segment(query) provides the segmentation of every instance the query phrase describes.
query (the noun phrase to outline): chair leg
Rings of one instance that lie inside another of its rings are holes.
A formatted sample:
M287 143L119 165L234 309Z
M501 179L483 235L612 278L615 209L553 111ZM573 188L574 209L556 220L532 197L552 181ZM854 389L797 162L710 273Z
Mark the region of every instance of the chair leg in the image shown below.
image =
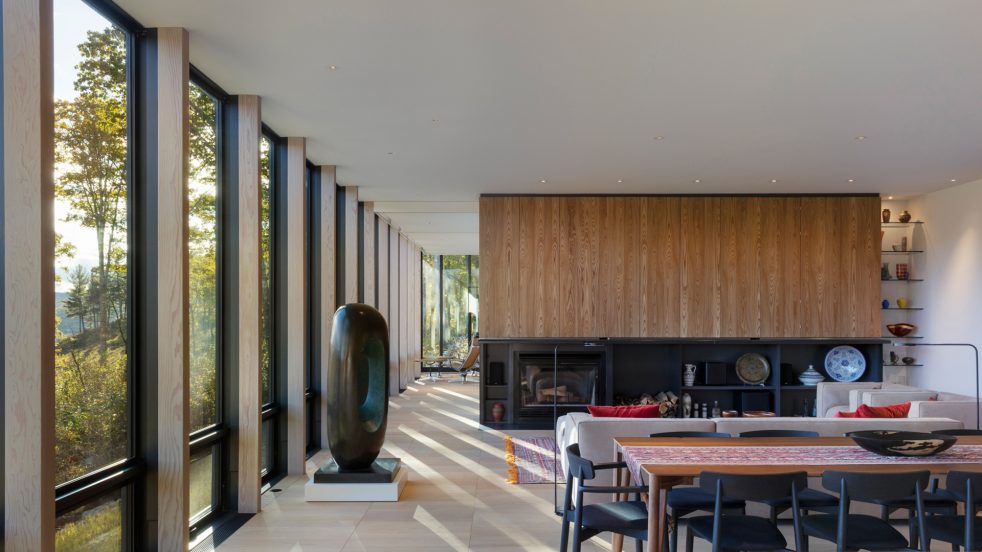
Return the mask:
M636 552L643 552L643 540L639 538L635 540L635 546Z
M686 541L686 545L685 552L692 552L694 543L694 533L687 530Z
M560 552L567 552L568 548L569 534L569 522L564 519L562 524L561 535Z
M667 528L670 534L668 539L669 547L669 552L677 552L678 547L679 518L676 512L673 511L668 518L669 523Z
M770 507L769 508L769 518L771 523L776 525L777 524L777 520L779 513L776 507L772 506Z
M885 521L889 522L889 518L890 512L889 507L884 505L885 506L881 506L881 518L884 522Z
M918 549L918 534L916 524L916 519L914 514L911 510L908 513L908 525L910 548L914 549Z
M572 548L573 552L581 552L580 527L578 523L574 523L572 539Z

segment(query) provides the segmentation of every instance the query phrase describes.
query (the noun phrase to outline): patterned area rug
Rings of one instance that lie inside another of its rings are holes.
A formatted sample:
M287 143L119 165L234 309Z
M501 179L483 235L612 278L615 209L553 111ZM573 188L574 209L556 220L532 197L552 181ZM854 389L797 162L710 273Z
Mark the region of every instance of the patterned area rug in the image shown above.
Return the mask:
M553 457L556 450L556 443L554 437L526 437L526 438L506 436L505 441L506 461L508 465L508 482L512 484L520 484L553 483L556 479L556 474L562 470L558 457Z

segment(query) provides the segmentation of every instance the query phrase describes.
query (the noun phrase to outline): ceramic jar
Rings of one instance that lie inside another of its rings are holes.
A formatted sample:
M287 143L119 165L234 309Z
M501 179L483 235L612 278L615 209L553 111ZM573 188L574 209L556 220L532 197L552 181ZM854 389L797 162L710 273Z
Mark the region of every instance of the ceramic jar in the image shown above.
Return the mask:
M802 385L809 386L816 386L816 384L825 380L824 376L814 369L813 365L809 365L808 369L800 374L798 378Z

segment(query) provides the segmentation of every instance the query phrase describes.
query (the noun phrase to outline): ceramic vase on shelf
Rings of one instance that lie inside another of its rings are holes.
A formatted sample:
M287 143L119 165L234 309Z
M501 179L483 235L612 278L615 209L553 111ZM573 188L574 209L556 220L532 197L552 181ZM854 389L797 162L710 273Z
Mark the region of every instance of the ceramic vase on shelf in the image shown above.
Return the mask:
M683 381L683 385L689 387L694 386L696 373L697 368L695 364L684 364Z
M887 223L889 223L891 219L891 212L889 208L884 208L882 211L882 222Z
M808 369L800 374L798 378L802 385L809 386L816 386L820 382L824 381L825 377L814 369L813 365L809 365Z
M692 401L691 397L688 393L684 393L682 397L682 410L683 418L688 418L692 417Z
M901 223L908 223L911 219L911 214L906 210L905 209L901 215L900 215L899 219Z
M505 407L503 403L499 402L493 404L491 413L493 421L498 422L503 421L505 412Z

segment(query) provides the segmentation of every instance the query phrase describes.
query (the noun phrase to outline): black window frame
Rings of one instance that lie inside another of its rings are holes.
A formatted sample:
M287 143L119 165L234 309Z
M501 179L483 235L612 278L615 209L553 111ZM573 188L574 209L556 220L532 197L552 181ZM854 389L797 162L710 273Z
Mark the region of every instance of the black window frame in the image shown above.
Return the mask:
M230 485L230 431L228 427L226 402L224 348L226 316L224 300L224 290L226 283L224 267L225 225L226 220L223 200L225 179L224 154L224 123L230 95L192 64L189 69L190 81L216 101L216 277L216 423L189 433L189 458L212 453L219 457L213 460L213 482L211 510L189 520L189 531L192 539L203 529L208 527L231 508L229 493Z
M117 492L122 496L121 523L122 545L124 550L134 550L136 542L143 542L143 524L137 522L139 486L143 483L146 471L145 460L140 458L139 435L143 421L140 416L140 364L135 345L140 329L141 302L138 296L137 282L138 272L145 269L145 261L135 249L142 240L143 233L137 222L143 215L139 198L143 190L138 179L145 147L141 139L138 92L146 89L141 54L148 31L134 19L109 0L79 0L103 17L125 34L126 47L127 175L127 315L128 319L126 353L127 363L128 457L55 486L55 518Z
M319 395L320 374L318 368L323 352L317 344L322 322L315 314L320 303L322 295L320 284L321 258L318 246L320 242L318 237L322 221L319 212L321 179L317 167L309 160L305 161L305 202L307 214L305 228L306 277L309 283L304 288L306 370L304 395L305 409L305 451L308 459L323 446L320 442L320 423L319 408L321 399Z

